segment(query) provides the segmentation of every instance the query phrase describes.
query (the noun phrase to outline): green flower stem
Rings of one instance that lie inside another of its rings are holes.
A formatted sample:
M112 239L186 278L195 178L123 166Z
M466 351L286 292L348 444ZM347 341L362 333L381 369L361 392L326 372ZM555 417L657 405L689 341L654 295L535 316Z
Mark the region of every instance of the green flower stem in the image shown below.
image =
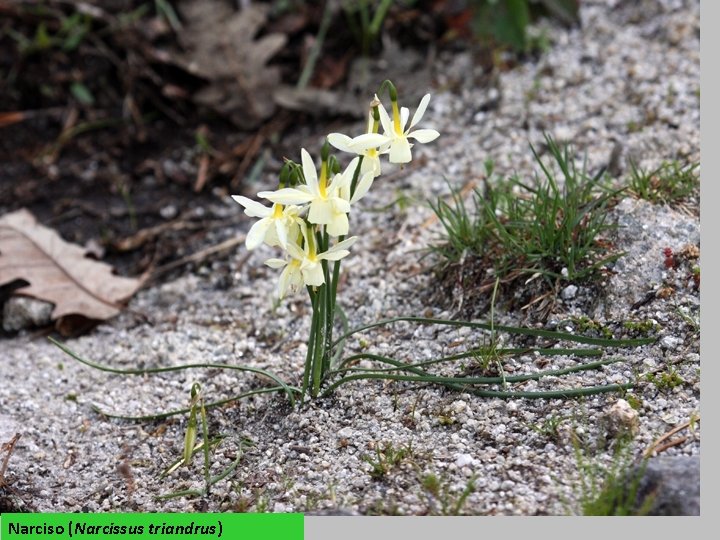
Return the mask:
M354 172L352 180L351 179L350 200L351 200L355 193L363 160L364 160L364 156L360 155L359 158L358 163Z
M318 321L315 338L312 371L312 384L311 395L313 398L317 397L322 379L322 368L325 352L324 335L327 313L326 307L327 287L326 283L319 288L318 294L319 298L317 303Z
M319 320L320 314L318 306L318 293L309 286L307 288L311 300L312 310L312 316L310 332L308 341L306 359L304 368L303 381L301 392L302 399L303 401L309 386L312 367L314 360L316 340L316 336L318 331Z
M206 486L206 494L209 493L211 485L210 480L210 457L209 440L207 418L206 410L204 406L204 401L202 397L200 397L200 414L202 422L203 438L204 468L204 474Z
M322 377L324 379L325 375L329 368L331 353L332 330L334 322L334 310L332 294L332 283L330 280L329 262L323 259L322 264L323 271L325 278L325 285L322 286L325 288L326 303L325 301L326 316L324 336L323 346Z
M344 334L334 342L333 346L340 341L365 330L398 322L407 322L419 324L435 324L448 326L465 327L499 331L514 334L542 337L557 340L563 340L591 345L596 345L606 347L632 347L644 345L655 342L657 338L627 339L607 339L582 336L566 333L547 330L514 327L475 322L416 317L397 317L368 324L354 329Z
M175 366L155 368L137 369L126 369L114 368L93 362L83 358L63 344L52 338L48 337L49 342L50 341L64 352L76 360L90 367L103 371L111 373L129 375L143 375L155 373L178 371L186 369L208 368L215 369L227 369L255 373L271 379L273 381L280 386L287 395L293 408L295 404L293 393L299 393L299 389L288 385L278 377L270 372L259 368L255 368L244 366L237 366L219 363L194 363Z

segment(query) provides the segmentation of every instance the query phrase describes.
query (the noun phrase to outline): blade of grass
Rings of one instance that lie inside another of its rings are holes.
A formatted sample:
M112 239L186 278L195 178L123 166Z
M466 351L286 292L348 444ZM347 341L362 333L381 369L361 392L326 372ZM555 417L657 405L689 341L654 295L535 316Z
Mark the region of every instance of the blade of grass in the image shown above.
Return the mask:
M576 372L597 369L603 366L624 361L620 358L610 358L585 364L576 365L571 367L540 371L534 373L497 377L440 377L419 369L417 364L405 364L400 361L378 355L368 355L369 359L394 366L390 368L346 368L332 373L342 375L346 373L372 373L376 374L389 373L400 370L437 378L438 382L456 382L460 381L469 384L499 384L505 382L512 383L523 382L529 380L537 380L543 377L552 376L560 376ZM447 381L443 379L454 379L451 381Z
M561 369L551 370L531 374L497 377L447 377L429 374L417 375L407 375L395 374L384 371L380 372L373 370L362 373L357 373L361 368L357 368L353 375L346 376L331 385L325 390L324 395L341 385L353 380L370 379L381 379L411 382L433 383L443 385L455 385L459 386L482 385L512 383L524 382L530 380L538 380L544 377L553 376L561 376L576 372L597 369L609 364L621 361L620 359L610 359ZM393 370L401 370L405 368L399 363ZM424 373L419 370L411 370L409 371Z
M106 412L96 405L92 403L91 407L93 411L107 418L134 421L155 421L190 412L190 407L149 415L136 416L118 415ZM204 408L209 409L214 408L251 396L266 393L285 391L284 387L278 386L256 389L206 404ZM300 393L300 389L292 388L295 392Z
M456 382L438 382L429 377L424 378L409 376L385 374L366 374L349 376L327 388L320 396L325 398L336 388L353 380L366 379L379 379L403 381L436 383L446 387L476 395L480 397L494 397L506 399L511 398L546 399L576 397L616 391L625 391L634 387L633 383L604 385L597 386L548 391L505 391L483 390L475 388Z
M600 349L551 349L539 348L535 349L531 348L502 348L493 350L495 355L500 357L505 356L531 354L536 352L546 356L578 356L582 357L597 356L601 356L604 352ZM406 365L408 367L423 367L441 363L475 357L483 354L487 352L487 348L476 348L464 352L446 356L439 358ZM336 369L328 374L338 373L342 370L344 365L364 358L373 359L378 356L370 353L358 353L345 358L337 367Z

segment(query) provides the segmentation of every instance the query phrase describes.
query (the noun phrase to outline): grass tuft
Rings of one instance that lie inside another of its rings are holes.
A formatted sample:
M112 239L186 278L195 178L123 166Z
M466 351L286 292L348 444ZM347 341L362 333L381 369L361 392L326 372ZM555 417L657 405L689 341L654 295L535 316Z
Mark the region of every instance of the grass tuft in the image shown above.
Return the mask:
M655 204L672 204L681 202L696 193L699 187L698 163L681 165L678 161L664 162L656 168L649 170L642 168L635 163L631 161L631 174L629 180L630 191L637 197Z
M611 463L607 466L603 466L586 458L578 444L574 445L578 469L581 475L578 500L581 514L587 516L640 516L648 514L654 501L652 494L639 501L640 486L647 464L646 459L637 464L632 456L632 447L630 439L618 439Z
M502 284L542 276L551 286L561 282L581 281L595 276L603 267L619 258L623 253L612 252L601 238L617 227L608 221L608 209L621 190L611 190L604 186L602 172L592 177L587 173L586 164L579 168L568 146L561 147L547 135L546 142L551 159L551 163L545 164L534 148L532 150L540 170L533 183L525 183L516 176L506 180L493 179L492 162L486 162L486 179L483 191L475 189L472 196L472 209L468 208L460 192L453 189L450 202L440 200L430 205L445 230L441 241L428 248L440 258L439 269L442 273L453 267L463 266L469 258L486 272L480 274L479 289L489 290L496 279L500 277ZM476 273L471 280L476 288L478 283Z
M362 456L362 459L371 466L370 475L374 480L383 480L394 469L399 466L404 461L413 457L413 451L411 445L395 448L392 443L388 442L383 445L376 445L375 450L375 457L367 455Z

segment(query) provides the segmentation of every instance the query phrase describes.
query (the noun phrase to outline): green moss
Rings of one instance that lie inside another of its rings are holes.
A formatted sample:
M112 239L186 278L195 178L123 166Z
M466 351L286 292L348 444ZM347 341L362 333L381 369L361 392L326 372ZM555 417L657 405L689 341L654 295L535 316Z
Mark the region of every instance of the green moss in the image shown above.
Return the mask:
M630 333L637 336L648 336L662 328L654 320L635 321L629 320L623 322L622 327Z
M646 376L646 381L654 385L659 391L669 391L685 383L685 380L676 372L674 368L671 367L667 370L659 374L653 373L648 373Z
M640 397L629 393L625 395L625 399L632 408L639 411L643 408L643 402Z
M572 317L571 320L579 333L586 334L593 333L607 339L613 338L613 333L611 329L604 325L593 320L586 316L582 316L580 317Z

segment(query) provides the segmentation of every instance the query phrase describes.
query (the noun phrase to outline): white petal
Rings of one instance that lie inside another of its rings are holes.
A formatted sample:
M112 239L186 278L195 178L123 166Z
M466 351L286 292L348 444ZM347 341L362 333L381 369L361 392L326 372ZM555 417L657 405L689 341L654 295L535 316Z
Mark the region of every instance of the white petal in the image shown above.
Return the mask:
M357 185L351 201L352 204L362 199L369 190L372 185L374 179L374 175L372 171L365 173L361 178Z
M346 184L341 186L340 186L337 192L337 196L342 199L349 201L350 197L350 186Z
M339 197L335 197L329 200L332 202L333 208L336 213L349 213L351 209L351 205L347 200Z
M430 100L431 94L426 94L422 99L415 113L414 114L408 129L410 129L418 123L422 118L425 112Z
M353 140L350 137L340 133L331 133L326 137L330 145L343 152L356 153L354 149L350 146Z
M394 132L391 119L381 103L378 108L382 127L386 135L392 134Z
M355 151L360 152L365 151L371 148L376 148L390 141L388 136L377 133L367 133L353 138L352 141L352 146Z
M289 289L293 292L297 291L303 287L303 280L299 265L297 263L293 264L289 264L287 268L289 269L287 279L287 285Z
M350 185L351 181L360 158L358 157L354 157L344 171L340 174L336 174L333 178L327 192L329 196L333 195L335 191L343 187Z
M366 155L363 160L360 173L363 175L368 172L373 174L373 176L379 176L381 173L381 164L379 156L370 156Z
M404 134L405 129L405 126L409 117L409 110L407 107L402 107L400 110L401 130Z
M332 236L336 237L343 236L347 234L349 230L349 221L346 213L339 213L335 214L331 222L327 224L327 233Z
M270 226L267 230L264 241L269 246L281 246L280 240L277 234L276 227L279 220L269 218Z
M389 151L389 161L392 163L406 163L411 161L412 157L410 148L410 144L405 137L398 137L391 145Z
M290 219L295 220L299 214L301 209L300 207L293 205L288 205L284 207L283 214L286 219Z
M280 276L278 284L278 297L281 299L286 295L291 279L293 268L288 264L283 271Z
M281 268L287 265L287 261L282 259L274 258L272 258L265 261L264 264L272 268L276 269Z
M279 244L284 250L287 245L288 235L288 231L285 224L280 218L275 221L275 231L276 231Z
M293 242L288 242L287 247L287 251L293 259L304 260L305 255L302 249L300 249L298 245Z
M318 182L317 171L314 163L308 152L304 149L301 149L301 160L306 183L310 190L314 193L318 192Z
M335 212L334 213L333 203L329 200L316 199L311 203L308 218L309 221L314 224L328 224L333 220Z
M318 259L323 259L331 261L336 261L342 259L351 253L347 250L337 250L330 252L330 251L322 253L318 255Z
M328 252L332 252L336 250L345 250L352 246L356 242L358 238L357 236L353 236L346 239L341 242L339 242L328 250Z
M360 159L359 157L354 157L345 169L342 174L351 181L355 171L355 170Z
M419 143L428 143L438 138L440 134L436 130L432 129L420 129L414 131L407 135L408 138L412 138L416 139Z
M267 218L263 218L254 224L251 228L246 237L245 243L248 250L252 250L262 244L264 240L269 227L271 224L271 220Z
M244 213L251 217L258 217L263 218L269 216L273 210L257 202L243 196L233 195L232 199L244 207Z
M318 286L322 285L325 281L323 272L322 265L316 262L313 262L308 265L302 270L302 274L305 285L312 286Z
M259 192L258 196L269 200L274 203L277 203L285 205L302 204L309 202L314 198L313 195L295 188L284 188L276 191L267 191Z
M345 187L349 185L352 179L352 176L346 176L342 174L336 174L333 178L331 182L326 191L328 197L340 196L340 190Z

